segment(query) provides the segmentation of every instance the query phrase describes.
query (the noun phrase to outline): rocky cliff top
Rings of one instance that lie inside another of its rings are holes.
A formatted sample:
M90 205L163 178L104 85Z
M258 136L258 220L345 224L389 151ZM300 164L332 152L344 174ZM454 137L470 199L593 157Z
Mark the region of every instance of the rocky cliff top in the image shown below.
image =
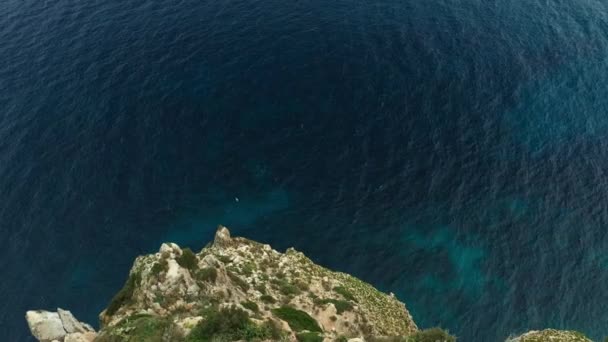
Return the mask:
M540 331L530 331L517 337L508 339L506 342L548 342L552 341L563 342L592 342L591 340L579 332L573 331L566 331L551 329L548 329Z
M129 318L135 315L149 315L167 320L184 336L188 336L199 323L205 320L209 310L226 310L225 314L240 312L245 312L254 325L280 331L285 339L295 340L298 334L305 331L331 339L341 336L400 336L412 334L417 328L405 306L393 296L381 293L369 285L349 275L330 271L315 264L300 252L290 249L283 254L266 245L242 238L232 238L227 228L221 226L217 231L213 243L196 254L175 244L163 244L158 253L137 258L131 271L126 285L100 316L105 331L102 335L107 336L123 334Z
M89 326L76 320L69 312L60 309L56 312L28 311L26 318L33 335L42 342L58 341L63 342L174 341L361 341L452 342L456 339L440 329L419 330L404 304L393 295L380 292L370 285L347 274L332 271L315 264L302 253L290 248L285 253L281 253L264 244L231 235L227 228L219 226L212 243L197 253L172 243L163 244L158 253L137 257L125 284L100 315L101 330L96 332ZM569 342L590 341L585 339L575 339L566 332L555 331L550 339L534 339L538 332L531 332L511 340L515 342L540 341Z

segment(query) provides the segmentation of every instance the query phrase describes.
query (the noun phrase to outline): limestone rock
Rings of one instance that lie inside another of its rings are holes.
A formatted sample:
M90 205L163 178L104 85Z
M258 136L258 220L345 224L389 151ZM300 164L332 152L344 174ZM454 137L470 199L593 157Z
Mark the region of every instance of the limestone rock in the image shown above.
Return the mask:
M67 333L79 333L94 332L94 329L89 325L85 323L79 322L73 315L70 311L65 310L58 308L57 312L60 318L64 328Z
M28 325L33 336L41 342L49 342L55 340L62 341L67 333L65 329L58 313L40 310L26 312L26 318Z
M52 342L56 341L63 342L93 342L96 336L94 329L88 324L80 322L74 317L70 311L60 309L56 312L52 312L40 310L26 312L26 318L32 335L41 342Z
M232 239L229 231L226 227L222 226L219 226L217 231L216 232L213 245L215 247L227 247L231 245L232 243Z

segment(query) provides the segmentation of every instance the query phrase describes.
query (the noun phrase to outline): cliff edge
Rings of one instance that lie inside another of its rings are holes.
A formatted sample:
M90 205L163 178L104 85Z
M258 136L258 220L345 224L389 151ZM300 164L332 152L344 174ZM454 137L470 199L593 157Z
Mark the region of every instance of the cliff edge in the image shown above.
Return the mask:
M290 248L285 253L281 253L264 244L230 235L228 228L219 226L213 242L197 253L172 243L163 244L157 253L136 258L126 283L100 315L100 329L97 333L90 326L75 319L70 312L60 309L56 312L40 311L28 311L26 317L32 334L41 342L77 342L162 341L303 341L310 342L333 341L361 341L452 342L457 340L441 329L419 330L404 304L393 295L380 292L370 285L350 275L332 271L315 264L302 253ZM566 332L556 331L549 339L536 339L535 331L510 340L514 342L537 341L569 342L590 341L580 334L570 335Z

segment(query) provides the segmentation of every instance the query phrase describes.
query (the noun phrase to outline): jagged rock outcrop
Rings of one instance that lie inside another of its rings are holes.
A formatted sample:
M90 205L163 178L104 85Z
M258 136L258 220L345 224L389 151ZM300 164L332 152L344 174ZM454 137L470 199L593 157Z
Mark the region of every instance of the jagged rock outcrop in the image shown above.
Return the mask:
M196 254L175 244L163 244L158 253L137 258L125 286L99 318L103 325L100 337L125 335L126 327L134 318L159 321L154 324L166 324L165 331L170 330L174 339L186 338L206 320L205 310L215 310L225 315L245 313L250 330L257 330L262 337L272 339L271 332L286 340L296 340L299 334L306 333L331 340L339 337L390 336L407 336L418 330L405 305L392 296L379 292L371 286L349 275L328 270L315 264L301 253L290 248L284 255L266 245L242 238L232 238L227 228L220 226L212 244Z
M96 334L93 328L88 324L80 322L74 317L70 311L59 309L55 312L39 310L26 312L26 319L29 327L34 337L43 342L50 342L54 341L65 342L90 342L94 341Z
M581 333L576 331L570 331L550 329L539 331L530 331L517 337L511 338L505 342L593 342Z
M457 340L440 329L419 330L405 306L392 294L382 293L370 285L347 274L332 271L315 264L303 254L291 248L281 253L264 244L238 237L232 237L228 229L220 226L212 243L197 253L172 243L162 244L158 253L141 256L136 259L124 286L100 315L101 330L96 334L91 327L76 320L69 311L27 311L27 320L33 335L42 342L96 342L251 341L348 341L352 342L385 341L424 342L429 341L452 342ZM532 339L538 331L525 334L508 342L548 341L559 342L589 341L584 339L571 339L570 332L557 332L549 339Z

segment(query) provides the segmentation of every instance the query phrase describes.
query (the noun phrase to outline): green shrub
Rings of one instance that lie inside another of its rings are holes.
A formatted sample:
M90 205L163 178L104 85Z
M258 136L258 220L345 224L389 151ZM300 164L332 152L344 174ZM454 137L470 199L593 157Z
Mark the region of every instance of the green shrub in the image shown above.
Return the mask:
M272 278L271 283L277 286L275 286L282 294L287 295L297 295L301 293L300 289L297 287L289 283L287 280L283 279L273 279Z
M182 267L183 267L191 271L193 271L197 269L197 263L198 263L196 255L192 252L192 250L188 248L184 248L181 255L180 256L176 258L176 262Z
M276 299L273 297L269 295L263 295L259 298L264 302L267 303L272 304L276 303Z
M243 264L241 268L242 273L246 275L246 276L250 276L253 272L254 271L254 267L252 263L248 262L247 262Z
M342 314L345 311L350 311L353 309L353 305L349 302L343 300L329 299L315 299L314 302L317 305L325 305L330 303L334 304L335 307L338 314Z
M245 292L248 291L249 287L250 287L249 284L237 275L234 273L230 271L227 272L227 273L230 279Z
M217 276L217 270L213 267L207 267L200 269L196 274L196 278L202 281L213 283L215 283Z
M212 308L206 312L203 320L194 328L192 330L188 337L188 341L210 341L214 336L231 334L237 331L245 329L245 328L250 322L249 318L246 312L240 309L232 308L226 308L219 310Z
M238 308L232 307L218 310L215 308L211 308L205 311L203 320L191 331L186 340L188 342L225 341L244 340L248 341L257 340L274 339L277 333L269 323L258 325L252 322L246 312Z
M320 336L316 333L312 332L305 332L303 333L298 333L296 336L298 341L301 342L322 342L324 338Z
M261 293L262 295L266 295L267 293L266 288L264 284L260 283L255 286L255 289Z
M344 336L339 336L336 340L336 342L347 342L348 340L349 339Z
M259 309L258 305L254 302L250 301L245 301L247 302L241 302L241 305L247 309L248 309L254 312L258 312L259 310Z
M162 258L157 262L155 262L151 269L151 273L152 275L158 277L159 273L167 272L168 268L168 263L166 259Z
M272 310L273 314L284 321L288 323L292 330L296 331L300 331L307 330L313 332L323 332L317 323L318 322L305 312L288 306L283 306L283 307Z
M442 329L438 328L432 328L420 331L419 331L408 337L407 342L455 342L457 337L452 336L446 331Z
M133 295L134 290L140 285L141 281L141 273L136 272L129 276L127 281L123 287L113 298L108 306L106 310L106 315L110 316L117 312L120 308L131 300Z
M333 290L337 293L343 296L345 299L357 302L356 298L354 296L349 290L342 286L338 286L333 288Z
M263 328L267 331L267 335L271 337L270 340L275 341L284 341L285 339L285 331L282 330L282 326L279 323L272 320L268 320L263 324Z

